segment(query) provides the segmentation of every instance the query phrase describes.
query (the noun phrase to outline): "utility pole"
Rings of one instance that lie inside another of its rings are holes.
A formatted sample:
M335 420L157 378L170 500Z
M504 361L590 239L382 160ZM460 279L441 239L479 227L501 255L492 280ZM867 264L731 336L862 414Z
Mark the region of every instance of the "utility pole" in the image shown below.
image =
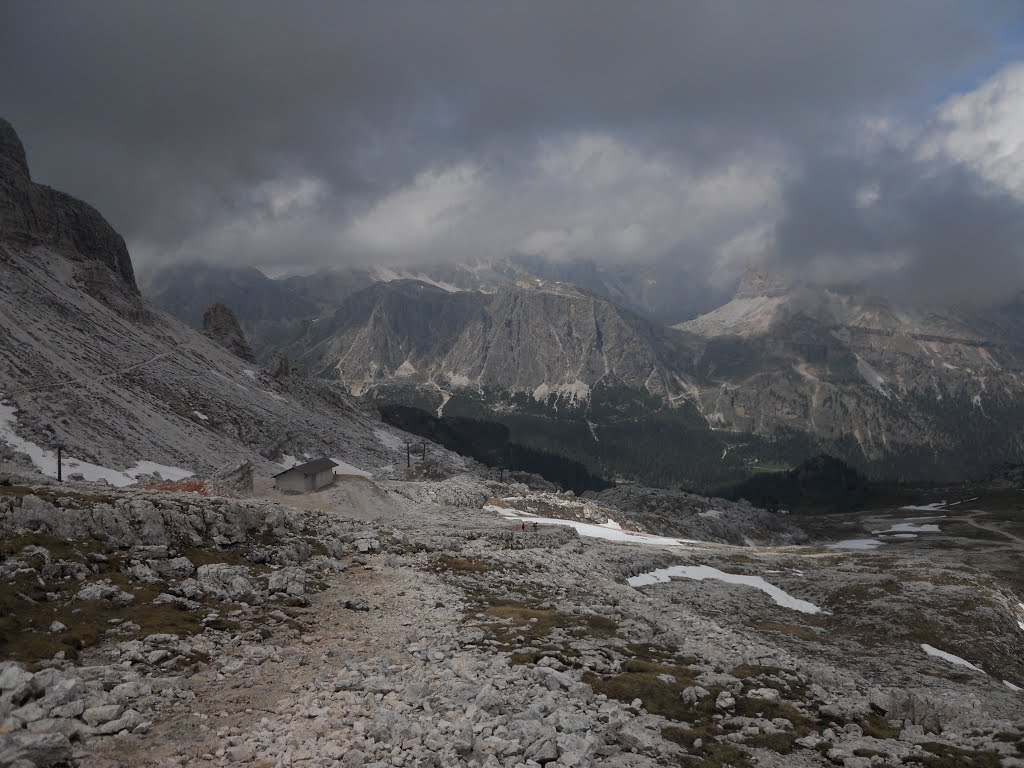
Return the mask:
M57 453L57 478L58 482L62 482L62 452L64 445L62 440L58 440L55 445Z
M411 442L407 440L407 468L411 468Z
M426 441L423 441L422 446L422 460L425 461L426 459Z

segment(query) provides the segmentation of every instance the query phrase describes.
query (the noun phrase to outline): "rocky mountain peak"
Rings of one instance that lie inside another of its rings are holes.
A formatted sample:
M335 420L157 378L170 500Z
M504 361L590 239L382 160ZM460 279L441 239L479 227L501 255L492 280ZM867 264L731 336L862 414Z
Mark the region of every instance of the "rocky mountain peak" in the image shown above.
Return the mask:
M21 141L13 127L8 121L0 117L0 177L20 176L27 180L29 176L29 171L25 151Z
M33 182L30 177L24 147L10 122L0 119L0 242L20 247L46 246L53 249L72 261L102 264L117 276L132 293L138 293L133 267L124 240L93 207L67 194Z
M203 316L203 334L238 357L249 362L255 362L255 357L248 343L235 314L229 307L221 303L215 303L206 310Z
M785 281L762 266L749 265L745 270L735 294L735 299L742 299L762 297L780 297L785 295L792 289Z

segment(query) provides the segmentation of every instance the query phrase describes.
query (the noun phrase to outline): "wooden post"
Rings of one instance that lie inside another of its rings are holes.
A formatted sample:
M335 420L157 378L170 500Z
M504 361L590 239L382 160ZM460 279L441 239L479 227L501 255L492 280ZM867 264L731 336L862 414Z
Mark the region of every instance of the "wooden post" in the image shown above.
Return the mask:
M407 440L407 468L411 468L411 443Z
M427 442L423 441L422 446L422 460L425 461L426 459L426 443Z
M62 482L62 450L64 446L62 442L58 442L56 446L57 454L57 476L58 482Z

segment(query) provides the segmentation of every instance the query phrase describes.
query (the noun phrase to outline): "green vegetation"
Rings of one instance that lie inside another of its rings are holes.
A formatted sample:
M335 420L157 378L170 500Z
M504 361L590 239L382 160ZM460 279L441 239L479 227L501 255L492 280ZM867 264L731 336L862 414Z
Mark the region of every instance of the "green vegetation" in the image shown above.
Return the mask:
M999 768L1002 763L1000 755L995 752L970 750L932 742L921 744L924 750L930 754L924 755L911 755L905 759L905 763L917 763L929 768Z

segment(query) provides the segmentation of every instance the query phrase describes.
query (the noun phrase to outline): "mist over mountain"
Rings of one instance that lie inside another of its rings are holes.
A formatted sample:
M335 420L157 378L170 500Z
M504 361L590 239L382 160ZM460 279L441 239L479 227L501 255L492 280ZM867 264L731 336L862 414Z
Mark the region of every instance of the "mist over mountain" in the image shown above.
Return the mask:
M712 0L409 1L3 0L0 12L0 768L98 768L310 765L484 768L1024 767L1024 5L1003 0L906 0L866 3Z

